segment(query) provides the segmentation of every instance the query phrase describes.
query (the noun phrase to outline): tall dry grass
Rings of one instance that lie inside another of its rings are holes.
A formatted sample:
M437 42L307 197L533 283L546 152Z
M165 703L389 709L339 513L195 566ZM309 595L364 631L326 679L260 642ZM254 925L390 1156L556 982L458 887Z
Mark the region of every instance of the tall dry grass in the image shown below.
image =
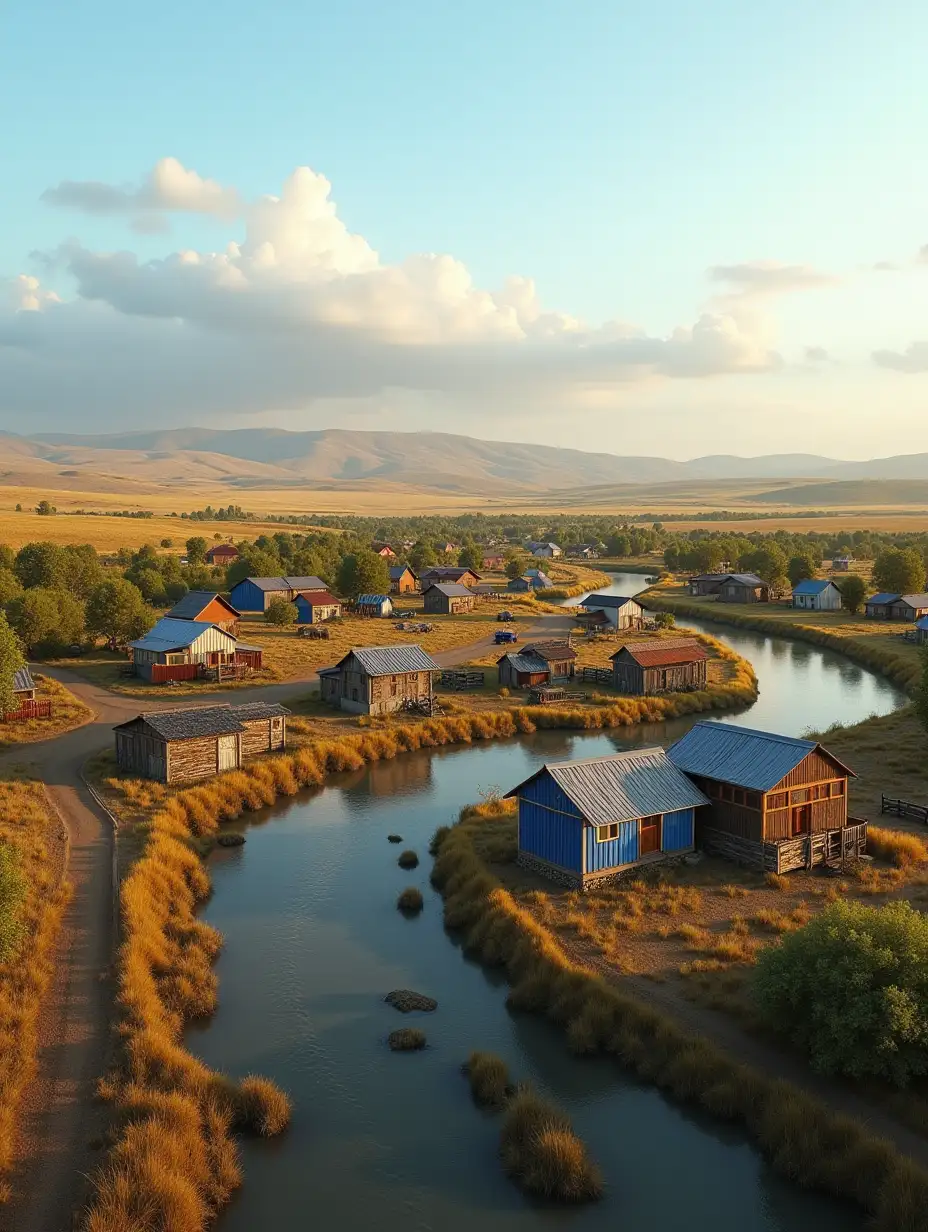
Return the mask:
M574 1132L566 1114L539 1096L530 1087L521 1087L507 1104L500 1135L500 1152L505 1170L523 1189L535 1195L564 1202L584 1202L600 1197L603 1191L602 1175L589 1157L584 1143Z
M917 834L870 825L867 832L867 852L878 859L884 860L901 869L911 868L928 862L928 845Z
M49 805L42 783L17 779L0 780L0 843L14 853L20 891L7 947L0 965L0 1201L7 1201L11 1192L5 1180L15 1157L22 1094L35 1073L38 1053L38 1021L43 997L53 971L53 948L68 897L67 883L62 879L64 866L64 839L59 820Z
M446 925L461 931L467 948L485 963L504 968L512 986L509 1001L514 1009L543 1013L566 1029L574 1051L612 1054L644 1080L654 1083L682 1102L696 1104L717 1117L740 1124L778 1171L802 1184L855 1202L872 1215L872 1226L882 1232L924 1232L928 1202L928 1173L856 1122L839 1116L800 1089L734 1062L708 1041L687 1035L673 1019L656 1012L570 960L555 938L515 901L481 861L475 847L474 834L493 819L466 812L461 821L439 837L432 879L444 898Z

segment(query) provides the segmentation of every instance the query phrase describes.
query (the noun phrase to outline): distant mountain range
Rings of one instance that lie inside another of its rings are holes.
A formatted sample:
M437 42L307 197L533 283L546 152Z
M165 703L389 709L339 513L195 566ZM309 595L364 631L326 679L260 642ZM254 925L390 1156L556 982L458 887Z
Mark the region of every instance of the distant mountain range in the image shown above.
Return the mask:
M0 465L5 483L58 480L53 486L93 489L95 479L156 482L160 485L221 483L225 488L355 488L358 484L499 496L581 489L599 485L639 485L723 482L737 480L826 482L834 501L833 484L848 480L928 480L928 454L899 455L865 462L849 462L812 454L778 454L744 458L731 455L710 455L683 462L648 456L624 456L526 443L484 441L445 433L366 432L335 429L301 432L267 429L220 430L191 428L106 434L44 433L26 436L0 432ZM792 488L764 495L789 503Z

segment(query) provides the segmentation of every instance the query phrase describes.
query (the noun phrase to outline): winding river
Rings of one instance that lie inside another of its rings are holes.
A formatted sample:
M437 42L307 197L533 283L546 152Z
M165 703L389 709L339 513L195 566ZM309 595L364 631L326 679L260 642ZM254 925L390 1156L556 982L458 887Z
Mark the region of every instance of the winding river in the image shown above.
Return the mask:
M215 889L204 916L226 936L219 963L220 1009L208 1026L189 1032L189 1044L209 1063L238 1076L254 1071L270 1075L292 1094L296 1109L292 1129L279 1141L244 1143L245 1187L220 1220L220 1232L339 1230L343 1232L529 1232L533 1229L622 1229L637 1232L860 1232L864 1221L854 1210L799 1189L776 1176L739 1132L675 1106L652 1088L638 1085L610 1060L571 1057L559 1029L533 1016L509 1014L503 979L467 959L441 925L441 901L428 884L430 834L488 786L510 787L547 760L599 755L639 742L667 742L686 728L684 719L639 730L586 735L553 731L502 742L415 753L330 779L326 786L254 815L245 848L217 850L210 863ZM529 1203L502 1175L497 1156L498 1120L474 1108L458 1067L474 1047L501 1053L519 1079L530 1079L566 1109L606 1175L609 1194L599 1205L565 1210ZM762 695L751 709L728 720L788 733L887 712L905 700L894 687L836 655L780 639L706 626L756 664ZM383 1041L391 1028L410 1023L381 1000L396 986L418 989L439 998L437 1013L415 1017L428 1034L429 1048L420 1054L390 1054ZM395 911L396 895L407 883L419 886L427 900L423 914L410 921ZM390 832L399 833L424 861L411 875L398 869ZM614 593L633 593L645 584L639 575L616 575Z

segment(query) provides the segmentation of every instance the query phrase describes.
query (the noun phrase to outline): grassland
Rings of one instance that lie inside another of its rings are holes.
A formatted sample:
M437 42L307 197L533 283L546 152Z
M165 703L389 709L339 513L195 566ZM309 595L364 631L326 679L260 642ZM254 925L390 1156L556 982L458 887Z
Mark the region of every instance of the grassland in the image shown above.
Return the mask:
M64 878L67 856L65 829L49 804L42 784L28 779L8 778L0 780L0 844L12 848L25 891L15 922L18 936L12 949L0 963L0 1202L11 1197L7 1178L16 1157L20 1109L24 1091L35 1073L39 1044L39 1014L44 993L52 974L53 947L68 894Z
M92 711L63 685L50 677L34 673L37 700L47 700L51 702L52 712L50 717L29 719L18 721L0 721L0 748L51 739L82 725L92 719Z

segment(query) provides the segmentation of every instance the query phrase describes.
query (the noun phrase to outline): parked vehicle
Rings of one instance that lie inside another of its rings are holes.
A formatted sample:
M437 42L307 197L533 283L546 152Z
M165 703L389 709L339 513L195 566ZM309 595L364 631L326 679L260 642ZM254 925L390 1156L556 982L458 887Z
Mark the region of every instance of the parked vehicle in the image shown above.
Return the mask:
M321 625L306 625L299 628L299 636L306 638L329 640L330 636L329 629Z
M512 622L515 618L512 612L507 610L501 610L497 615L497 622Z
M494 644L511 644L518 642L518 636L515 632L508 630L498 630L494 636Z

